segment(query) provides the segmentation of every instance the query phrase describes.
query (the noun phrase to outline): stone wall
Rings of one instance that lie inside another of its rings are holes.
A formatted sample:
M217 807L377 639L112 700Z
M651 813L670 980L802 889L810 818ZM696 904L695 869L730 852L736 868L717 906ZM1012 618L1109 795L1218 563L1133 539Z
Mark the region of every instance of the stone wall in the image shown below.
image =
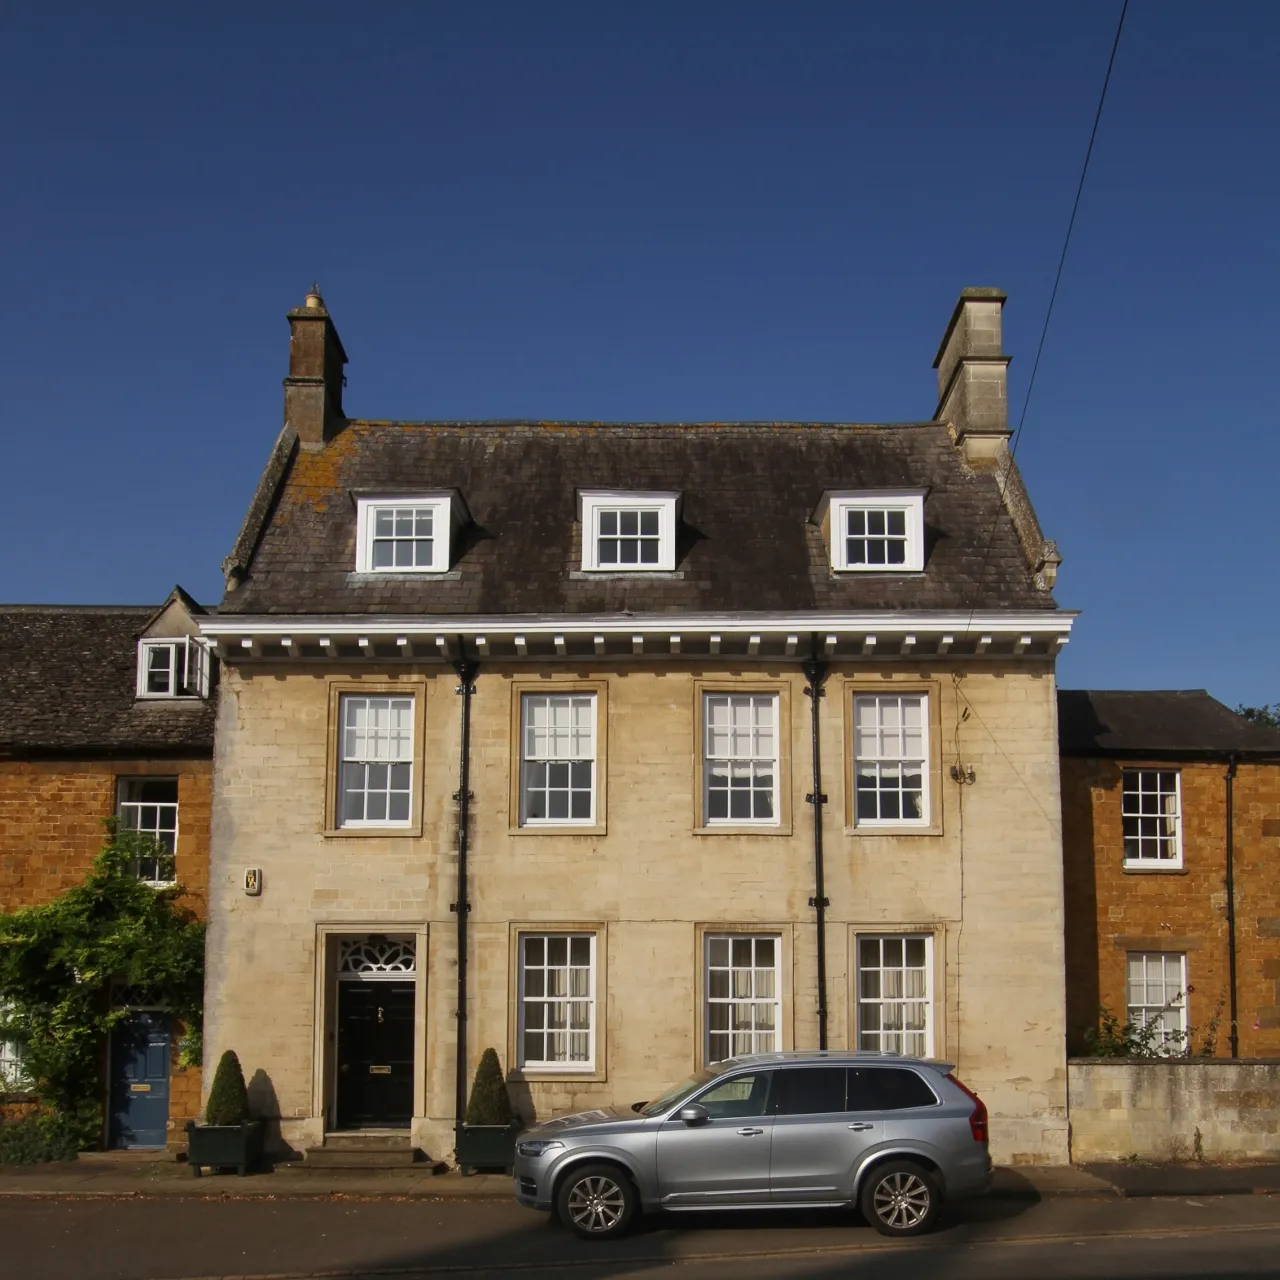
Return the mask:
M807 1048L818 1045L814 912L809 703L798 668L781 664L725 670L674 660L592 669L482 664L473 701L469 1062L492 1044L508 1069L514 1054L516 938L521 927L591 928L600 945L598 1062L591 1073L512 1073L512 1092L526 1118L649 1097L702 1064L702 933L708 929L775 932L782 941L782 1045ZM459 706L454 672L437 666L269 669L249 663L224 669L219 708L213 825L206 1050L211 1062L229 1046L278 1101L283 1139L297 1148L320 1141L332 1120L332 935L384 932L418 937L420 994L413 1133L433 1157L450 1155L454 1112L456 831ZM1054 679L1048 663L938 664L930 669L853 663L832 670L822 708L828 920L829 1043L838 1049L856 1044L854 961L857 933L926 932L934 937L935 1048L989 1104L997 1160L1062 1162L1067 1158L1060 829ZM602 696L601 744L608 757L599 822L579 832L521 830L513 812L514 711L522 681L544 692L589 684ZM421 699L421 822L404 833L330 831L335 688L399 689ZM783 821L774 831L705 831L698 820L698 682L743 690L776 689L782 697ZM924 831L870 834L852 826L848 764L850 699L854 691L928 691L932 703L930 826ZM264 892L253 898L243 892L244 868L262 868Z
M45 904L84 880L105 841L103 821L114 814L119 778L141 776L162 776L178 778L179 829L176 875L188 891L187 904L203 917L207 895L212 772L212 760L117 759L113 760L0 761L0 912ZM169 1134L173 1145L186 1144L182 1126L200 1113L201 1070L177 1066L180 1027L175 1027L171 1058Z
M1080 1162L1136 1158L1154 1161L1202 1160L1220 1162L1276 1158L1280 1147L1280 1058L1247 1060L1181 1059L1135 1062L1104 1059L1072 1059L1068 1065L1072 1161Z
M1213 1054L1229 1053L1228 968L1225 873L1225 763L1142 764L1096 759L1062 758L1062 777L1069 1049L1084 1052L1084 1030L1097 1024L1098 1006L1105 1005L1123 1019L1126 1006L1126 951L1184 952L1187 956L1188 1016L1195 1052L1211 1037ZM1235 888L1240 1054L1280 1055L1280 807L1280 765L1241 763L1236 773L1234 804ZM1121 770L1127 766L1180 770L1183 851L1182 868L1173 871L1124 868L1121 808Z

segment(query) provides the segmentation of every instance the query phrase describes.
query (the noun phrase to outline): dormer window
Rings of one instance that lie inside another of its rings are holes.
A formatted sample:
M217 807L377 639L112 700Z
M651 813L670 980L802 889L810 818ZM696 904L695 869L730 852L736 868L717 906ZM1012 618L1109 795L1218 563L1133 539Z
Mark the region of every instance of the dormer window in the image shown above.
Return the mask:
M139 642L137 685L137 697L142 698L201 698L209 696L209 661L207 651L195 638L146 639Z
M450 568L452 531L462 520L461 502L456 494L443 493L401 497L357 498L357 571L371 573L444 573Z
M582 569L589 572L616 573L673 571L675 567L675 535L678 493L658 492L582 491L580 495L583 542Z
M821 520L828 534L832 568L839 572L918 572L923 569L924 531L923 509L924 493L920 491L877 491L829 494L824 498L825 518Z

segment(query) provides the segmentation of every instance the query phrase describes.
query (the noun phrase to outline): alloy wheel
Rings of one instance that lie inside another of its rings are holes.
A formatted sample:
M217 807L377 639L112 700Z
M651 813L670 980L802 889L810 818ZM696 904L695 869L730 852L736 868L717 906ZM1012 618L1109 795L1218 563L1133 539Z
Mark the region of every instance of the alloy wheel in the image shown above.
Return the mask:
M566 1206L572 1225L584 1232L599 1234L615 1229L625 1213L627 1203L624 1189L610 1177L590 1176L580 1180L570 1190Z
M876 1186L873 1197L873 1206L876 1216L888 1226L900 1231L910 1230L917 1227L927 1218L931 1205L932 1195L930 1187L915 1173L895 1172L884 1176Z

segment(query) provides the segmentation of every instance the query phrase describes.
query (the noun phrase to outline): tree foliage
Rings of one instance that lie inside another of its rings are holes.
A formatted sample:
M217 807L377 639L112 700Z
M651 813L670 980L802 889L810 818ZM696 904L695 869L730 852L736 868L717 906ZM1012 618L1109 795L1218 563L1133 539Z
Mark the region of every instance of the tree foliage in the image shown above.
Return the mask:
M184 890L178 885L155 888L137 879L136 868L142 858L172 862L171 855L150 837L107 822L107 842L84 881L47 904L0 915L0 1037L18 1042L31 1087L46 1114L56 1114L82 1148L96 1144L102 1131L102 1068L104 1045L111 1027L128 1015L130 998L166 1008L192 1029L200 1026L203 1000L204 926L182 902Z
M218 1063L206 1106L205 1120L207 1124L223 1126L243 1124L249 1117L249 1110L246 1085L241 1065L235 1051L228 1049L222 1055Z
M1241 705L1236 708L1238 714L1250 722L1264 727L1275 728L1280 728L1280 702L1254 707Z
M465 1117L465 1124L472 1126L508 1126L513 1123L514 1117L504 1078L496 1051L492 1048L487 1048L482 1055L476 1071Z

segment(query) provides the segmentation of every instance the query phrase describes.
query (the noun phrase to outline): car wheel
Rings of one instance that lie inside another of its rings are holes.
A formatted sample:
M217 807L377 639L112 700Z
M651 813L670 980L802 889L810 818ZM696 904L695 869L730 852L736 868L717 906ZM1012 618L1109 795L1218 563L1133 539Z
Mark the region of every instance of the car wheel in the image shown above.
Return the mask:
M637 1209L637 1194L628 1176L617 1166L606 1164L589 1164L570 1171L561 1182L556 1197L557 1213L560 1220L579 1237L592 1240L613 1238L625 1233Z
M936 1182L922 1166L910 1161L892 1161L878 1166L867 1176L860 1194L860 1205L864 1218L880 1233L889 1236L910 1236L922 1234L931 1230L940 1208L940 1196Z

